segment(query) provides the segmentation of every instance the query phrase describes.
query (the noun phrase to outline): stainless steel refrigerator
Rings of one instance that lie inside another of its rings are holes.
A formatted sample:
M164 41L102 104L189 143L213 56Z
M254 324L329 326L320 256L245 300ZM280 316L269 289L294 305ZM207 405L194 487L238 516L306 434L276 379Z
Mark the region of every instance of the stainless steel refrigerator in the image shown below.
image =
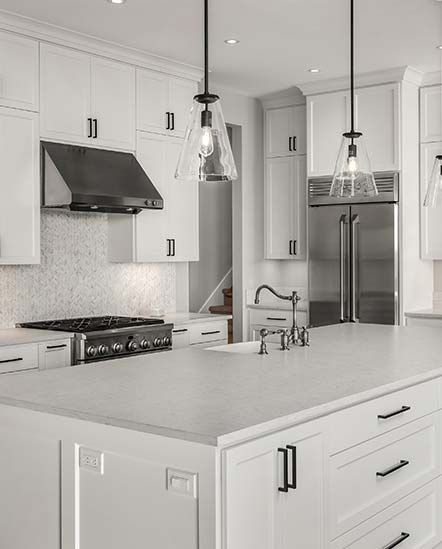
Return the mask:
M350 199L336 199L328 196L332 178L311 178L308 183L309 206L308 212L309 267L310 320L311 326L321 326L346 322L355 322L385 324L399 324L399 210L399 173L375 173L379 195L373 198L354 201Z

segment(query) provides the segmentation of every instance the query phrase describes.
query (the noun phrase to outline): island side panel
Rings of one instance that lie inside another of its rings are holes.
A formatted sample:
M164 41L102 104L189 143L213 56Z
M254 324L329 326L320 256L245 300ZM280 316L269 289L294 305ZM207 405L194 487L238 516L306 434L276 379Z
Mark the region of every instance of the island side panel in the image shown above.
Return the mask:
M2 511L0 535L0 546L15 549L31 546L35 549L116 549L147 546L167 549L216 549L216 470L217 452L215 447L39 412L11 406L0 405L0 447L5 461L0 470L0 483L9 489L0 491L0 507ZM26 529L17 525L14 518L20 516L27 524Z

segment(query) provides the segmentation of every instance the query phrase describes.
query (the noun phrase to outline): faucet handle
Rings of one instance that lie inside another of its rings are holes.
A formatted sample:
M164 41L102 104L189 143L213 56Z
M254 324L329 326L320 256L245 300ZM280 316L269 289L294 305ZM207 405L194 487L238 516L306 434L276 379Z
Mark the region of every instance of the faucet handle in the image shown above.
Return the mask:
M300 336L301 346L310 346L310 336L309 329L312 327L309 325L305 326L303 326L301 332Z
M262 328L260 331L260 348L258 354L261 355L266 355L268 354L267 347L265 339L269 334L269 332L266 328Z

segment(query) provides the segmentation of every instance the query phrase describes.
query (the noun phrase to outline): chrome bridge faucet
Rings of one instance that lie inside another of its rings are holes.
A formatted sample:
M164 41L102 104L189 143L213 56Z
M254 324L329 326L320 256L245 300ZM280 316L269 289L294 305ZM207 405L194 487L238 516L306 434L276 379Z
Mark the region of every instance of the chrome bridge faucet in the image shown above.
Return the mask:
M260 295L261 291L265 289L269 291L278 298L282 300L286 300L292 302L292 326L290 332L289 342L293 343L295 346L302 342L300 330L298 326L297 319L297 310L298 304L301 299L296 291L292 291L290 295L284 295L279 293L267 284L263 284L257 288L254 301L257 306L260 302Z

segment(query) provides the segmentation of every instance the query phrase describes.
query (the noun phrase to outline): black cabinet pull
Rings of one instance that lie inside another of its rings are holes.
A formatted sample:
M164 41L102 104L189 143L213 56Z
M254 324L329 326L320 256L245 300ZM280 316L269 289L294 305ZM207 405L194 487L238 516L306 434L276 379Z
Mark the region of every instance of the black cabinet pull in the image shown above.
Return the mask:
M171 255L171 239L166 239L167 243L167 257L170 257Z
M297 487L297 446L287 445L286 448L291 451L292 465L292 482L288 484L288 487L295 490Z
M96 118L93 120L94 124L94 133L93 138L97 138L98 136L98 120Z
M174 239L172 239L172 256L175 257L176 253L176 240Z
M50 345L46 347L48 351L49 350L51 350L65 348L68 346L65 344L60 344L58 345Z
M396 547L404 541L410 537L410 534L406 532L402 532L400 536L384 547L381 549L392 549Z
M171 128L170 128L173 132L175 129L175 114L173 111L171 114L171 121L172 119Z
M216 331L202 332L201 331L201 335L204 336L209 335L213 335L221 333L221 331L219 330Z
M267 320L272 321L287 321L287 318L277 317L267 317Z
M93 134L92 125L92 118L88 118L88 136L86 137L91 138L92 138Z
M187 329L179 329L175 330L172 330L172 333L176 334L183 333L187 332L189 330Z
M378 472L377 471L376 476L384 478L385 477L399 470L408 465L409 465L410 462L406 460L401 460L399 463L391 467L384 470L385 471Z
M295 135L293 138L293 151L296 152L297 150L297 138Z
M292 137L289 137L289 151L292 152Z
M10 359L0 360L0 364L11 363L16 362L23 361L23 358L19 357L21 358L16 358Z
M171 129L171 120L170 116L171 114L170 112L166 112L167 118L167 124L166 129L169 130Z
M391 418L403 413L411 410L411 407L409 406L402 406L401 408L397 410L390 413L384 414L380 414L378 415L378 419L382 419L383 420Z
M283 485L282 487L278 487L278 491L287 493L289 488L288 477L288 449L286 448L278 448L278 452L283 454Z
M293 255L297 255L297 240L293 240Z

